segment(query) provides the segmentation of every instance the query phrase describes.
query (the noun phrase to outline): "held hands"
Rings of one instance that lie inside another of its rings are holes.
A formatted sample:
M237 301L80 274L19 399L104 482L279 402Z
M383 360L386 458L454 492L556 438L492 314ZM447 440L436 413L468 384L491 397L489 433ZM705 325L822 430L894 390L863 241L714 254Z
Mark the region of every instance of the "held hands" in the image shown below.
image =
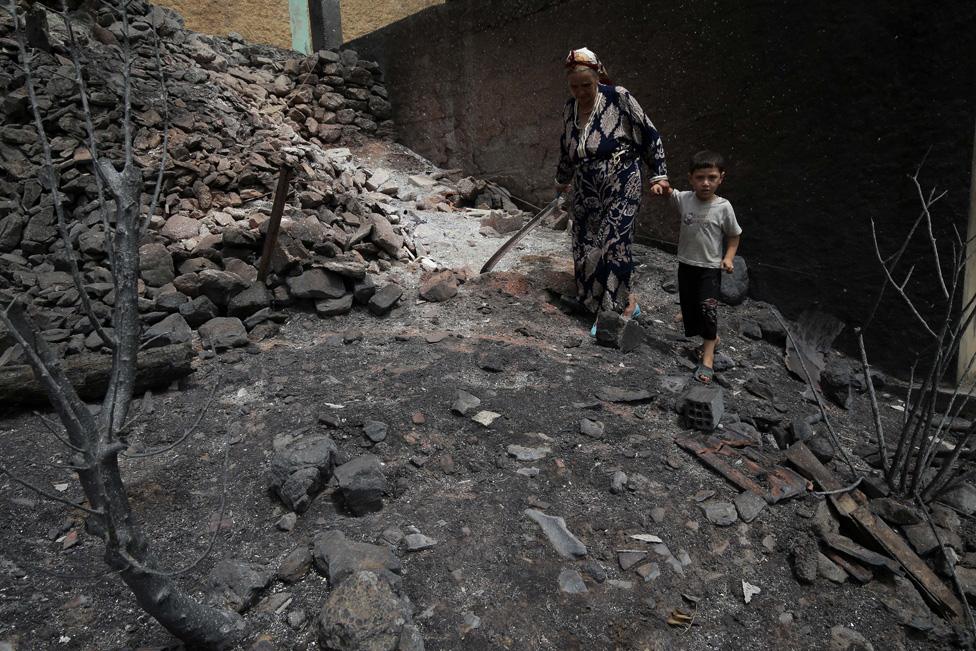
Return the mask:
M658 196L668 196L672 193L672 189L667 179L662 179L654 182L651 186L651 194Z
M721 269L727 273L733 273L734 267L733 259L729 258L723 258L721 262Z

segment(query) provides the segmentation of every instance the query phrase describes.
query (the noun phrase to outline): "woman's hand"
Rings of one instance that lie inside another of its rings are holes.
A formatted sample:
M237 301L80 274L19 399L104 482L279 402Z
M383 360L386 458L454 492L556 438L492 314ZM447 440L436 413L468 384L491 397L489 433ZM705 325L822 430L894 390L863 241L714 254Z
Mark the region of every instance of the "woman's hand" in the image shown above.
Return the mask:
M671 195L672 189L667 179L661 179L654 182L651 187L651 193L658 196L666 196Z
M563 184L557 183L554 186L555 191L559 194L563 194L568 193L572 190L572 183Z

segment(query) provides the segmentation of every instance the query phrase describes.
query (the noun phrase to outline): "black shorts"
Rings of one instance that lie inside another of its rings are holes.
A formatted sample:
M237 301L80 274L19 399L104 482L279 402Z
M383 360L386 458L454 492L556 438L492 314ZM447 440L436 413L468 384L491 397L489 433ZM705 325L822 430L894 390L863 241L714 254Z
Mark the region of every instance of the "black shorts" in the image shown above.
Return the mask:
M721 280L721 270L717 268L705 268L679 262L678 275L679 295L685 335L689 337L698 336L709 340L717 338L717 311Z

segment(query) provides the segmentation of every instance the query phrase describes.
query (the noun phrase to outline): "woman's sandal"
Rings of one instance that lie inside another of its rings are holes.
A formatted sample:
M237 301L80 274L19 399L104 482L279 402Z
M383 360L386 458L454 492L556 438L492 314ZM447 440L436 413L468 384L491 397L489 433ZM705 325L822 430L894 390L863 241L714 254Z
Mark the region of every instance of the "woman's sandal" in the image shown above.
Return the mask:
M694 373L694 379L699 382L706 385L711 383L714 377L714 371L712 368L699 364Z

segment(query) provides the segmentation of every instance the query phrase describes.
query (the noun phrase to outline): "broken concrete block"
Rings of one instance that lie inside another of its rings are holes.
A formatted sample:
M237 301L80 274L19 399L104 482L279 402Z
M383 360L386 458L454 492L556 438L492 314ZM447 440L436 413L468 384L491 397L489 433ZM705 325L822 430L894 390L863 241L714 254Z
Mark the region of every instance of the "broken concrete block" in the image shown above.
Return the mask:
M724 401L721 387L710 385L696 385L689 388L679 399L680 411L687 427L704 431L712 431L717 427L724 413Z

